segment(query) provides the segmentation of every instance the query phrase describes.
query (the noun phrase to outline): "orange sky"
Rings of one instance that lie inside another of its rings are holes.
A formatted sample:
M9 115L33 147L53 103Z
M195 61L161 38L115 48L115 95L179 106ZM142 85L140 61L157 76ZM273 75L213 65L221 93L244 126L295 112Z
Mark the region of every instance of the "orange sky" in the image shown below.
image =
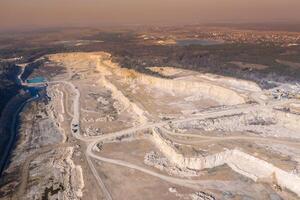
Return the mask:
M300 19L300 0L0 0L0 29L27 27L45 27L79 25L84 26L98 25L141 24L171 24L186 23L184 24L215 22L262 22L283 20L292 22Z

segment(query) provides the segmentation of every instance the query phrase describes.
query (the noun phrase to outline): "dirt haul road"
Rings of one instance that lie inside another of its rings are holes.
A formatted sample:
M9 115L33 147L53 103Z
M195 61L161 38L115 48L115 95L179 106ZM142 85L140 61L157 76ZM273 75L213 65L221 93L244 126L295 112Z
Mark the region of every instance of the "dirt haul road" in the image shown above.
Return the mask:
M229 106L223 109L213 110L195 114L194 116L182 119L178 119L172 120L162 121L151 123L147 122L141 125L120 131L107 134L99 136L95 136L85 137L80 134L80 110L82 110L80 106L80 92L72 82L63 80L59 81L47 82L43 84L60 84L68 86L71 90L68 96L64 94L65 98L73 98L73 113L69 113L72 119L70 126L72 136L78 140L85 142L87 144L87 148L85 153L90 169L94 176L97 181L99 187L103 192L107 199L112 199L112 197L98 173L91 159L92 158L105 162L137 170L148 174L169 182L183 186L196 189L200 189L202 184L206 186L215 184L201 181L193 181L185 179L180 179L167 176L163 175L133 164L119 160L110 159L101 157L94 154L92 150L96 144L104 140L111 139L122 136L149 129L160 128L170 123L178 123L187 122L195 120L201 120L209 118L214 118L222 116L246 113L255 110L259 110L265 108L272 108L276 106L284 105L288 103L293 103L297 101L293 100L280 100L272 101L265 103L261 103L257 105L249 104L237 105ZM215 138L211 137L207 138L201 137L204 139L216 140L221 138ZM230 139L251 139L247 137L241 137L239 138L227 138ZM260 139L262 140L271 142L278 141L276 140L268 140ZM34 86L34 84L30 84L30 86ZM186 142L182 141L178 140L178 142ZM258 138L253 138L254 141ZM65 102L69 102L67 99ZM67 109L68 105L65 106ZM63 92L67 92L66 90Z
M206 188L209 186L208 181L204 183L200 181L193 181L186 179L180 179L167 176L163 175L133 164L119 160L110 159L101 157L94 154L92 150L95 145L100 142L104 140L111 139L118 137L145 130L155 128L161 128L169 123L179 123L210 118L213 118L228 115L238 114L261 109L266 107L271 108L289 103L295 102L295 100L288 100L274 101L270 102L266 105L249 105L235 106L231 109L219 110L215 110L201 113L195 116L189 118L172 120L153 123L145 124L120 131L98 136L89 137L85 137L80 134L80 105L79 101L80 97L80 92L71 82L65 81L55 81L48 84L65 84L71 87L73 91L74 95L73 100L73 117L70 129L73 137L79 140L83 141L87 143L87 148L85 154L87 158L89 166L99 186L105 195L107 199L112 199L112 197L96 170L91 158L117 165L137 170L148 174L169 182L175 184L195 189L201 189L200 185L205 184Z

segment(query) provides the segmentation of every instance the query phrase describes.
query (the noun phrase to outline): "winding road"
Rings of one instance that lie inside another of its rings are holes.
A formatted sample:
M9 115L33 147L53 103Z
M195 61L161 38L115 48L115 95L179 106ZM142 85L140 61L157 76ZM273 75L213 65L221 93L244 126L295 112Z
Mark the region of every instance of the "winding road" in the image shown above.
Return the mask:
M300 145L295 142L289 141L280 141L276 139L272 139L253 137L240 136L238 137L227 137L221 138L217 137L203 136L191 134L179 134L170 132L162 127L170 123L178 123L187 122L195 120L201 120L209 118L214 118L222 116L240 114L246 113L255 110L266 108L272 108L277 106L295 102L295 100L290 100L272 101L267 104L249 105L242 105L234 106L230 109L226 108L222 110L214 110L201 113L195 116L183 119L178 119L144 124L120 131L98 136L83 137L80 133L80 91L71 82L65 81L55 81L48 84L67 84L73 91L73 116L70 128L73 137L86 143L87 143L87 148L85 154L90 168L97 182L107 199L111 200L113 198L100 177L91 159L92 158L101 161L133 169L150 175L171 183L182 186L194 189L201 189L204 184L207 188L210 185L215 186L216 183L209 183L208 181L194 180L182 179L164 175L136 165L120 160L105 158L94 154L93 149L96 144L104 140L111 139L121 136L149 129L158 128L164 129L169 136L184 136L195 137L207 140L235 140L239 139L244 140L257 140L267 142L272 142L297 145ZM178 140L177 142L183 142L188 143L187 141Z
M198 180L191 180L171 177L150 170L124 161L101 157L93 153L93 149L98 143L108 139L111 139L133 133L150 129L159 128L163 130L166 134L177 142L185 144L192 144L199 143L199 141L190 141L176 138L173 136L178 136L193 137L205 140L251 140L269 142L274 143L272 142L287 144L300 145L296 142L290 141L280 141L276 139L252 137L243 136L219 137L204 136L191 134L184 134L174 133L164 129L164 126L170 123L180 123L211 118L216 118L222 116L234 115L239 114L244 114L256 110L271 108L289 103L298 102L295 100L280 100L272 101L267 103L263 102L259 102L259 104L248 104L233 106L221 109L217 109L206 111L184 119L178 119L141 124L141 125L120 131L98 136L92 136L86 137L81 135L80 120L80 110L86 111L80 107L80 92L76 86L70 81L58 81L46 82L50 85L55 84L62 84L68 86L72 91L68 91L70 95L64 95L66 99L73 97L73 114L67 111L72 119L70 126L71 133L73 137L87 144L87 148L85 154L89 167L94 176L99 187L103 192L107 200L112 200L112 196L99 175L95 167L91 158L104 162L129 168L142 172L168 182L193 189L202 189L204 185L207 187L220 187L221 183ZM65 107L68 108L68 99L67 99Z

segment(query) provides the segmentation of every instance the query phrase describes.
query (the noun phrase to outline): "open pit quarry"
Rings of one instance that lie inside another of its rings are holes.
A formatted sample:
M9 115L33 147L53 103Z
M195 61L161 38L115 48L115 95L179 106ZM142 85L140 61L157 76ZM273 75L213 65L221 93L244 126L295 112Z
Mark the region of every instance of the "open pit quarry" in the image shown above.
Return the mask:
M19 139L13 154L13 158L4 175L6 178L0 191L1 199L114 199L190 199L194 200L235 199L300 199L300 114L299 109L300 99L295 95L282 95L278 98L278 91L287 92L283 88L296 88L300 90L298 83L279 83L271 89L261 88L257 83L232 77L203 73L167 66L160 66L148 68L152 73L132 70L112 61L111 55L105 52L78 52L47 55L40 59L45 61L40 68L35 70L36 75L44 67L48 69L55 66L64 67L63 72L45 77L47 82L30 84L31 86L46 85L46 97L26 105L20 115ZM16 188L16 192L9 191L12 187Z
M255 157L245 153L237 149L227 150L223 152L218 153L204 157L201 156L197 157L189 157L183 154L177 152L172 146L172 141L165 139L161 133L157 130L153 130L152 136L155 144L166 157L177 166L184 169L185 168L199 170L225 165L225 164L235 171L255 181L266 179L270 180L274 179L279 186L288 188L292 191L299 195L300 189L300 177L289 173L277 168L271 164Z

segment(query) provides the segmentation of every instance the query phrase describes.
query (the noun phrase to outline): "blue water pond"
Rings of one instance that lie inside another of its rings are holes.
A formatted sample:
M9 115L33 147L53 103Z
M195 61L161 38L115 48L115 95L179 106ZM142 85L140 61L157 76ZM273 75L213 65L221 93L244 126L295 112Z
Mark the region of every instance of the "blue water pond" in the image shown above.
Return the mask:
M36 78L29 79L28 78L27 83L41 83L46 81L44 77L34 77Z

